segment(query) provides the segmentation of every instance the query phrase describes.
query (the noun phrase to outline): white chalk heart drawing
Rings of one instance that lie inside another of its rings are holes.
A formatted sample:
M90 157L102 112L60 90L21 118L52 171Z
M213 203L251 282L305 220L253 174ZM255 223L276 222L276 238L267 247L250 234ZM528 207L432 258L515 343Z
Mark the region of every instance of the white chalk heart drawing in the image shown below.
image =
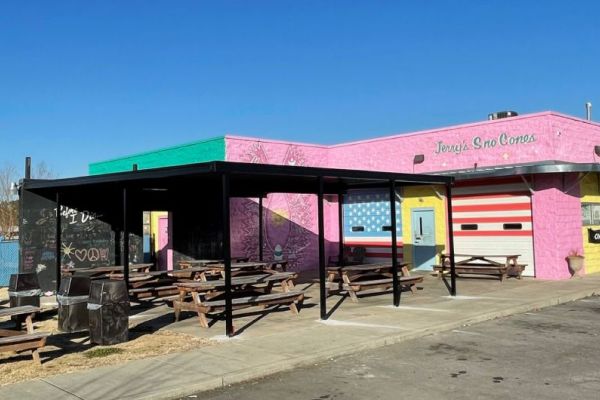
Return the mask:
M82 262L86 260L87 256L87 249L78 249L74 251L74 254L77 259Z

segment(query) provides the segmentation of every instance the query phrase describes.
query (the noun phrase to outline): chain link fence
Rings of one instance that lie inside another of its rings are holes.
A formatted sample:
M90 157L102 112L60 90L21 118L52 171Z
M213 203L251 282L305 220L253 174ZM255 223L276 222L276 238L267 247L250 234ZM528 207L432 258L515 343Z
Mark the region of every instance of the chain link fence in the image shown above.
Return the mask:
M18 273L19 249L19 244L17 240L12 240L6 241L0 240L0 287L8 286L9 282L10 275L13 274Z

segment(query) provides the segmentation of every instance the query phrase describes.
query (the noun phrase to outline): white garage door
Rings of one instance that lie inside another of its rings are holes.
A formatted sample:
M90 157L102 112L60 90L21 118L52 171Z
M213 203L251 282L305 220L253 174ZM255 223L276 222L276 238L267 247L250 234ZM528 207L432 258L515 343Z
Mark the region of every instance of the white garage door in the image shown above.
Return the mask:
M520 254L519 263L528 265L522 275L529 276L535 276L533 244L531 197L526 184L519 178L500 180L489 180L485 182L472 182L457 186L452 192L453 227L455 238L455 253L490 255L504 255ZM502 258L495 261L504 261Z

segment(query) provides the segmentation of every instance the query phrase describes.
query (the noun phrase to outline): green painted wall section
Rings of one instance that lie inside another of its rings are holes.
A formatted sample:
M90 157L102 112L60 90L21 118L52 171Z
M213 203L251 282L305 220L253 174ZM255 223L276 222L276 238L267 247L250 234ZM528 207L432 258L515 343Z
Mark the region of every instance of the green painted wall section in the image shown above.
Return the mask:
M128 171L132 170L133 164L137 164L139 169L146 169L189 164L212 161L225 161L225 137L218 137L212 139L185 144L142 153L135 154L110 160L93 163L89 164L89 175L95 175Z

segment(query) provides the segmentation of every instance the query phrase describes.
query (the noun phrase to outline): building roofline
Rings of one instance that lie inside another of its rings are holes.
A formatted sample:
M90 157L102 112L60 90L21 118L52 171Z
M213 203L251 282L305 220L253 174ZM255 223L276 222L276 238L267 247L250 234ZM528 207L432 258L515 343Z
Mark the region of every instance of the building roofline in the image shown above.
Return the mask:
M98 161L90 163L88 166L92 165L96 165L105 163L125 160L138 157L161 152L173 150L180 148L189 147L209 142L221 140L225 139L226 135L214 137L176 145L164 147L153 150L144 151L136 153L126 155L105 160Z
M450 131L454 130L509 122L509 121L552 116L572 120L577 122L584 123L600 128L600 123L590 121L570 115L549 110L540 112L524 114L513 117L505 118L494 120L487 120L422 130L396 133L360 140L329 145L272 139L267 139L255 137L236 135L226 135L227 138L242 140L299 145L330 149L363 144L373 142L392 140L399 138Z

